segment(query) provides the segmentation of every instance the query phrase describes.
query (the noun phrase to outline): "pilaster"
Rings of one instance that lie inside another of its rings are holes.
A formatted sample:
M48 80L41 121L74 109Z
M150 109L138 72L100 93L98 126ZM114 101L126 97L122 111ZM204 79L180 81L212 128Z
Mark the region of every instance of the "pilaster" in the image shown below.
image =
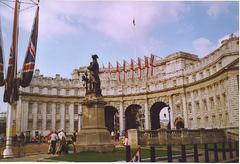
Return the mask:
M56 104L54 103L51 104L52 108L52 123L51 121L52 125L52 129L54 129L55 131L56 125Z
M32 109L33 113L33 130L37 130L37 116L38 104L39 103L35 102L33 104L33 111Z
M69 124L70 122L69 132L72 133L74 132L74 104L72 103L70 104L69 105L69 122L70 120Z

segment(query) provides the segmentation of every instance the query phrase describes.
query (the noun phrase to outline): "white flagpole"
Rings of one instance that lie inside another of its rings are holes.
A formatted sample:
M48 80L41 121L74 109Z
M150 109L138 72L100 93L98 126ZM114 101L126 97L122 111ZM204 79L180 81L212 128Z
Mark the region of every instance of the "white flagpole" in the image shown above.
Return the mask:
M8 113L7 114L7 130L6 134L7 132L6 137L6 147L3 152L3 157L5 158L9 158L13 157L12 146L12 107L9 103L7 106Z
M8 107L7 124L7 134L6 139L7 137L6 146L6 147L3 152L3 157L5 158L9 158L13 157L12 146L12 117L13 103L8 103ZM15 56L15 62L17 62L18 42L18 29L19 13L20 5L19 0L16 0L15 2L14 17L13 22L13 26L12 43L13 53ZM15 75L17 68L17 63L15 63L14 78L15 80L16 73ZM9 102L15 101L10 99L14 99L12 94L9 101L11 101Z

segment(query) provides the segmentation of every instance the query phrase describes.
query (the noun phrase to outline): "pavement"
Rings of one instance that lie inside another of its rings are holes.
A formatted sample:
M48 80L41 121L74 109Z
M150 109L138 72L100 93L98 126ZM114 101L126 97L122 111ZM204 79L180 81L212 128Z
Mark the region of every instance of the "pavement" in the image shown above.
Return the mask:
M0 159L0 162L54 162L52 161L56 162L56 161L48 159L46 159L46 158L54 156L58 156L58 155L42 154L36 154L38 155L23 156L25 157L14 158ZM59 160L58 162L60 162Z

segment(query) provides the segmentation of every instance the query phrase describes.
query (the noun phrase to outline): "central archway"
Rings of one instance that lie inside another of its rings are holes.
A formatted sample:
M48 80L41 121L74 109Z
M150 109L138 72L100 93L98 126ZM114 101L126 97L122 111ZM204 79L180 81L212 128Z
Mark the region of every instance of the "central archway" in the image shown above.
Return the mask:
M141 110L141 106L136 104L131 104L133 105L128 106L126 110L125 111L125 130L132 129L138 129L139 125L140 127L140 121L139 123L137 115L139 111L140 108Z
M117 122L118 124L118 118L117 116L118 112L116 108L112 106L107 106L103 109L105 109L105 125L109 132L116 130L120 129L119 128Z
M169 107L166 103L162 102L157 102L155 103L154 103L150 109L150 114L151 126L151 130L155 130L160 128L160 117L159 115L161 111L164 107Z

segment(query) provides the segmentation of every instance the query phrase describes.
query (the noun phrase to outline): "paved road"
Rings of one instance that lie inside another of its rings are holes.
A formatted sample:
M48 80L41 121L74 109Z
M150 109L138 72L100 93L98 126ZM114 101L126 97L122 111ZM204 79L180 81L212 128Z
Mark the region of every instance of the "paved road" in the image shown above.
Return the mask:
M36 162L40 161L49 162L53 160L51 160L45 159L52 156L58 156L56 155L42 154L38 154L36 155L27 156L23 157L15 158L4 159L0 159L0 162L24 162L22 161L29 162Z

